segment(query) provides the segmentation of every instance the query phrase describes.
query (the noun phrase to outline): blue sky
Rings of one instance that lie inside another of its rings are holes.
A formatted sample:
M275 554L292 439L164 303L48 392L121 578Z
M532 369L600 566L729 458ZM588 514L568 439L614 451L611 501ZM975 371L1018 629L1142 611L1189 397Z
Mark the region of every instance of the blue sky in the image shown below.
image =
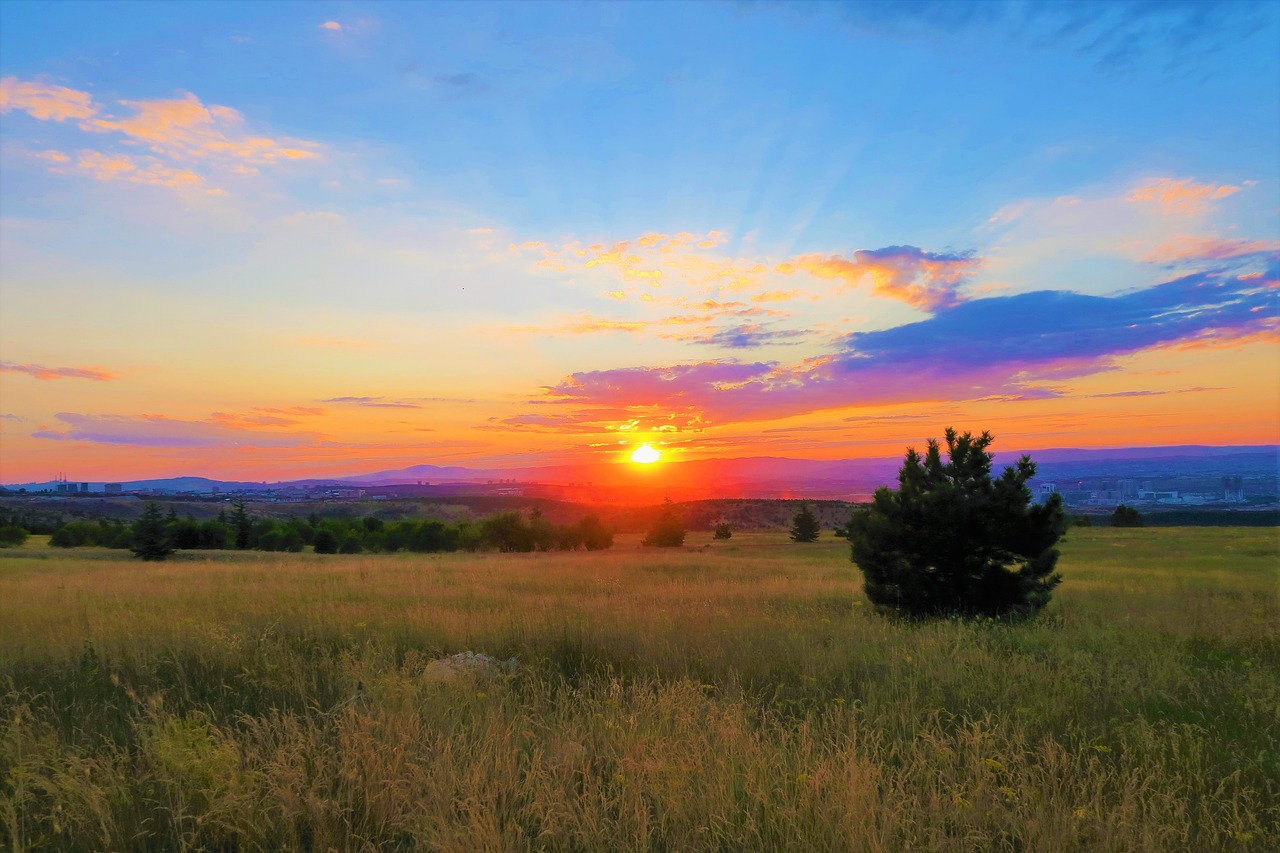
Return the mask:
M576 457L624 440L659 439L686 453L753 452L748 403L714 402L716 381L658 393L643 382L595 397L560 393L579 375L637 377L675 368L682 378L769 366L769 428L845 423L853 410L901 406L902 429L884 433L884 446L918 438L921 412L991 421L1027 436L1039 415L1019 402L982 403L1010 393L1011 382L1077 425L1044 445L1135 443L1131 434L1095 428L1101 392L1178 391L1181 406L1147 414L1164 426L1143 443L1177 443L1187 426L1206 444L1275 438L1280 376L1275 375L1273 281L1280 208L1280 5L1254 3L5 3L1 28L5 467L16 471L18 453L44 464L136 465L162 422L171 431L223 435L231 459L246 442L275 447L293 426L296 455L228 462L236 470L292 471L292 466ZM1026 305L1080 305L1067 297L1184 293L1169 284L1192 274L1234 283L1243 316L1212 298L1181 295L1172 307L1191 317L1100 351L1093 339L1058 362L1010 359L951 390L931 380L916 399L882 393L883 379L832 395L823 366L849 357L848 341L892 334L897 353L875 373L920 370L911 336L942 328L999 336ZM433 398L431 436L385 439L387 407L353 412L322 400ZM324 408L304 424L253 424L259 408ZM125 424L111 442L79 439L56 424ZM1261 404L1231 381L1244 364L1267 382ZM841 437L796 442L795 455L840 455ZM259 377L230 384L204 365L214 358ZM41 379L41 370L94 370L110 379ZM1243 427L1216 430L1211 413L1227 410ZM32 331L56 318L66 334ZM182 466L194 460L167 455L155 465Z

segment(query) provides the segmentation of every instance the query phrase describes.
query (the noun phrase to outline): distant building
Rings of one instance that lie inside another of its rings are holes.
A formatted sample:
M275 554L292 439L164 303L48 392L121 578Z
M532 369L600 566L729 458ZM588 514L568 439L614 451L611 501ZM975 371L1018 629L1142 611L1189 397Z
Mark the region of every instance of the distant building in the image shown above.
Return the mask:
M103 490L105 493L118 494L123 492L123 488L121 483L105 483Z
M88 493L90 490L90 483L81 483L79 489L80 493Z

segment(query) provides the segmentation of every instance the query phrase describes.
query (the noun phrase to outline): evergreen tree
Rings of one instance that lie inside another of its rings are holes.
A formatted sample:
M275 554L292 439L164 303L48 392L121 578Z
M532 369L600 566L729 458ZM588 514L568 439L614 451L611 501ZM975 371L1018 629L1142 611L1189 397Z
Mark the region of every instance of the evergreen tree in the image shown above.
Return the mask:
M880 487L870 508L853 516L850 523L852 558L864 573L866 594L876 606L907 616L933 616L949 614L996 616L1031 615L1047 604L1061 577L1054 571L1059 553L1053 547L1065 528L1060 496L1053 493L1043 505L1033 504L1027 482L1035 473L1035 464L1025 456L995 481L991 476L990 433L975 437L946 430L949 461L943 462L938 442L931 439L924 458L909 448L899 475L899 490Z
M252 523L247 513L243 497L235 497L232 502L232 512L230 525L234 536L234 547L238 550L245 550L250 547L252 530Z
M662 509L654 525L642 541L642 545L661 547L679 547L683 545L686 534L684 523L671 500L667 498L664 502Z
M807 504L793 517L793 524L790 531L790 537L793 542L802 543L817 541L820 533L820 523Z
M157 561L166 559L174 550L169 539L166 520L156 502L152 501L147 506L142 515L133 525L133 541L132 550L135 556L147 561Z

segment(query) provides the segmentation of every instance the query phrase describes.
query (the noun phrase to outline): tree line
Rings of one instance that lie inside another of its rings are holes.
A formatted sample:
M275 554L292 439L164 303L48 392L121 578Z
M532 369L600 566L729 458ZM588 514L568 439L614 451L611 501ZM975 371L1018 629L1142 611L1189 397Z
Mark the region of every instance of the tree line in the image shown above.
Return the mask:
M303 518L275 519L250 515L243 501L237 500L214 519L199 521L190 515L180 518L172 508L166 515L155 502L149 502L141 517L133 522L75 520L62 523L51 531L50 545L64 548L95 546L132 551L143 559L161 559L176 550L244 550L300 552L309 546L318 554L392 553L403 551L422 553L466 551L532 552L539 551L604 550L613 546L613 531L594 515L587 515L572 524L554 524L535 508L527 517L518 512L504 512L475 521L451 523L436 519L387 522L372 516L356 518ZM28 531L17 525L12 525L11 544L22 544Z

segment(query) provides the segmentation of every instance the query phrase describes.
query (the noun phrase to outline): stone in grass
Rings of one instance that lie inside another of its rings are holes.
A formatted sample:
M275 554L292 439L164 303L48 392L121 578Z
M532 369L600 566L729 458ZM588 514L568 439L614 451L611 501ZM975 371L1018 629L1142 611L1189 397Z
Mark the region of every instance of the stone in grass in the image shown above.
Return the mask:
M518 667L518 660L513 657L506 660L500 660L482 653L462 652L450 656L433 660L424 668L422 679L427 685L446 685L487 682L495 681L514 673Z

